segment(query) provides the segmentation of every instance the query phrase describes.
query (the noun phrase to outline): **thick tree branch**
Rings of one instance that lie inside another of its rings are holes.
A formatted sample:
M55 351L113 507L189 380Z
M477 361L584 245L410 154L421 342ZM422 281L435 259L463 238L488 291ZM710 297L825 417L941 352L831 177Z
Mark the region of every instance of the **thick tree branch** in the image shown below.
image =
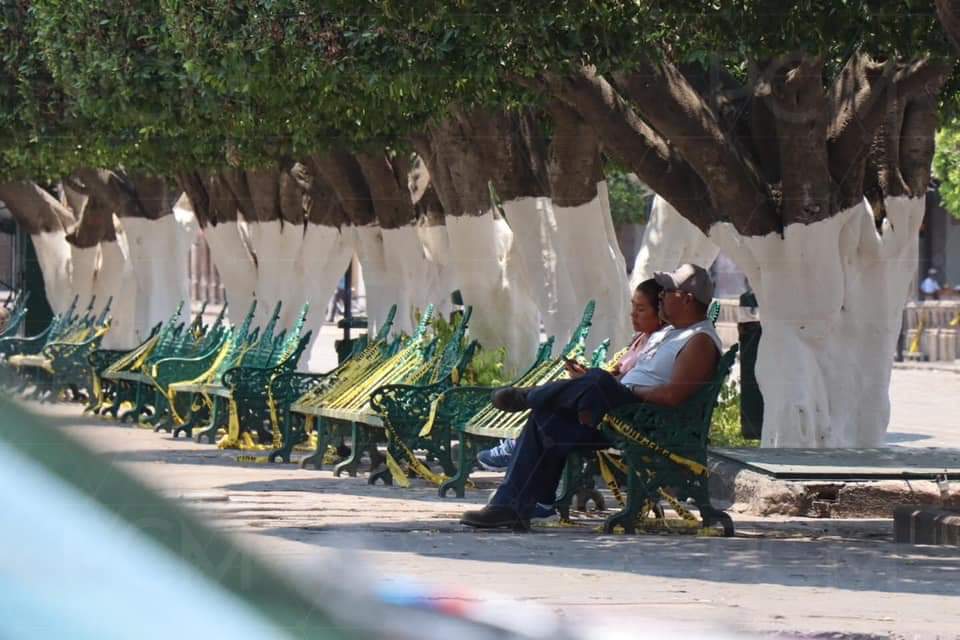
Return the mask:
M863 192L863 181L867 158L872 141L881 125L885 108L883 103L894 81L896 66L892 59L884 63L875 62L865 54L858 52L853 54L833 83L828 99L831 114L827 132L830 173L837 186L838 207L845 208L860 202Z
M734 138L726 135L712 109L675 66L666 61L650 62L642 68L618 77L618 83L623 86L635 110L676 148L702 180L716 209L743 226L748 218L753 231L768 232L778 228L774 214L767 202L766 191L758 172L738 150Z
M67 235L67 241L80 248L91 248L102 242L116 241L116 231L112 208L98 201L95 197L89 197L85 202L78 217L78 222Z
M868 196L872 202L889 196L908 195L919 196L926 191L933 154L933 141L937 123L935 104L938 93L951 68L944 62L924 59L901 67L896 74L893 90L889 91L883 103L884 109L883 120L871 144L867 166L868 179L866 179Z
M279 172L279 207L281 216L284 222L294 225L303 225L307 215L307 203L308 197L301 186L302 178L305 168L301 163L295 163Z
M491 203L488 185L491 178L491 151L484 148L490 144L477 137L475 127L478 120L488 116L481 112L469 115L454 109L453 114L431 128L429 150L422 154L431 175L435 180L440 197L447 215L482 215L491 209Z
M428 225L433 226L445 224L443 206L428 170L421 157L417 156L410 172L410 188L412 200L418 214L426 219Z
M376 217L369 188L357 161L350 153L335 150L326 154L313 156L309 160L309 165L333 190L352 223L357 226L364 226L372 224L376 221Z
M959 54L960 52L960 0L935 0L936 11L941 25L948 38Z
M666 140L639 117L629 104L621 97L605 78L588 69L583 69L580 73L566 77L548 76L543 79L550 92L578 112L594 129L600 137L604 148L627 166L655 191L667 200L686 218L706 233L714 223L721 220L700 177ZM752 226L741 230L747 232Z
M536 164L544 165L544 160L530 157L537 149L527 146L523 131L532 125L527 111L485 110L475 109L468 112L454 110L452 117L458 120L461 134L471 139L479 160L482 164L483 175L491 179L501 201L505 202L525 197L547 196L547 187L535 174Z
M210 208L210 200L204 180L200 173L195 171L182 172L175 175L174 179L177 185L187 196L190 202L196 218L201 229L205 228L210 223L212 216Z
M83 196L89 196L90 192L88 188L73 177L71 176L64 176L61 180L64 186Z
M130 188L132 196L136 198L147 219L154 220L173 213L173 204L167 181L163 178L136 173L126 176L125 184Z
M382 151L378 153L372 152L362 152L354 155L366 180L378 221L381 227L388 229L398 228L412 223L417 218L406 182L407 175L403 174L403 182L399 182L399 176L386 153Z
M33 235L46 232L67 231L76 221L73 213L47 191L36 184L28 181L15 181L17 182L0 183L0 197L20 226L26 233Z
M218 187L224 187L230 190L230 197L233 201L234 211L238 211L247 220L254 221L258 220L258 212L254 203L250 188L248 184L248 177L245 171L234 168L223 170L218 176ZM226 198L226 194L218 194L220 201ZM215 200L211 191L211 203Z
M782 165L781 200L781 216L784 227L793 223L809 224L827 218L836 211L832 203L832 180L829 170L826 137L829 116L826 97L823 87L823 60L808 56L798 58L786 58L768 69L768 73L757 87L758 94L765 100L776 122L777 138Z
M281 220L280 193L280 170L275 167L251 169L245 171L246 181L256 216L255 220L259 222Z
M547 156L546 169L549 181L551 199L557 206L570 207L577 206L593 200L597 194L597 184L603 177L598 137L592 127L575 111L559 100L549 102L548 109L552 118L553 130Z
M136 189L122 173L106 169L97 169L86 168L76 171L77 175L86 187L90 195L100 200L105 206L109 206L119 217L152 218L149 212L145 209L137 196Z
M426 189L428 183L437 196L441 208L450 215L460 215L463 211L449 172L449 168L440 161L439 155L435 150L435 137L432 131L425 132L411 136L411 142L423 167L423 174L427 177L418 181ZM415 204L419 201L416 189L413 196Z

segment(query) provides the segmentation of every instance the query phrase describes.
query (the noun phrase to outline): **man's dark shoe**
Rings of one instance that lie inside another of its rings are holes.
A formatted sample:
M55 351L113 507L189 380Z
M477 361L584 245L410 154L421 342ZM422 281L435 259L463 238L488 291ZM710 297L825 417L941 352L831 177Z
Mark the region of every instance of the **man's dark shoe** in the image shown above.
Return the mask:
M493 391L491 395L491 404L496 408L502 411L509 412L521 412L529 409L527 402L527 389L512 387L503 387Z
M488 505L482 509L465 512L460 519L460 523L477 528L510 528L517 531L529 531L529 520L521 518L519 514L512 508L503 506Z

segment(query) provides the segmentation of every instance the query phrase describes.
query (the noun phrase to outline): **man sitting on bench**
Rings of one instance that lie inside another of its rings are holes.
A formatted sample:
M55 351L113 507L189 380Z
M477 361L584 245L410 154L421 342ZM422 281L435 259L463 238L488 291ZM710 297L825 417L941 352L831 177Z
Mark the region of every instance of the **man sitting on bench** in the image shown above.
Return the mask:
M619 406L639 402L648 402L668 406L679 406L711 379L717 365L722 345L713 325L705 316L713 295L713 283L707 271L697 265L685 264L673 272L658 272L653 276L662 287L661 314L674 327L660 344L654 356L637 364L620 381L602 369L587 370L571 361L567 365L572 379L530 388L503 388L495 392L491 402L498 408L509 411L532 411L520 436L504 481L485 508L463 513L460 523L479 528L508 528L526 530L537 503L553 503L567 456L574 448L598 449L610 444L597 427L606 413Z

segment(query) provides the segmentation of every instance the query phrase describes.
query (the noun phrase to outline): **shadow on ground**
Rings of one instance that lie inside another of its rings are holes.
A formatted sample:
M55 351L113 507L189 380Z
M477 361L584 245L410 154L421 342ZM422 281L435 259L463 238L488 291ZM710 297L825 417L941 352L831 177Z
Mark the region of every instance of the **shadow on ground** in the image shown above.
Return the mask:
M352 547L369 551L403 552L438 558L620 572L643 576L700 580L736 584L769 584L897 593L960 595L960 558L954 550L930 547L905 547L888 542L794 539L704 538L681 534L620 536L602 535L593 531L594 523L562 529L544 528L529 534L474 531L453 522L442 523L419 520L383 526L260 529L259 533L335 550L343 548L344 533L350 532Z

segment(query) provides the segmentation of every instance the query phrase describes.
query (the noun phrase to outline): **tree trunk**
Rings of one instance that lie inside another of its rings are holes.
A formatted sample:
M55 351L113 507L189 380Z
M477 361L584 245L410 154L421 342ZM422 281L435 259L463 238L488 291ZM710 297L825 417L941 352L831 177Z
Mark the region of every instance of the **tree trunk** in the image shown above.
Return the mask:
M423 298L425 302L434 304L438 313L448 316L452 310L452 293L455 288L450 267L450 245L445 224L433 225L423 222L417 226L416 230L423 248L426 264L426 274L423 281Z
M671 271L681 264L690 263L709 268L719 252L719 248L695 226L684 218L663 198L655 196L650 215L644 230L641 247L636 256L630 280L630 287L634 288L644 280L652 277L655 271Z
M475 311L471 324L471 333L486 348L507 347L507 367L517 369L528 365L539 341L539 316L536 303L527 287L510 225L494 212L489 193L489 182L498 173L490 167L490 160L503 156L496 148L504 138L475 135L488 126L479 121L489 116L479 112L449 118L431 131L426 144L421 138L415 141L418 151L426 164L447 217L446 221L451 279L462 295L465 303L473 306Z
M587 346L590 350L606 338L614 344L625 344L630 337L629 316L629 296L625 266L613 229L602 170L598 139L592 128L581 116L557 99L547 104L552 121L552 133L543 163L550 196L542 208L543 218L540 226L538 258L543 264L534 266L528 257L528 270L540 279L541 273L554 288L541 289L538 282L533 291L545 290L547 307L541 306L545 326L551 325L551 332L563 340L577 323L587 302L594 299L597 305ZM526 138L530 158L540 156L537 137L533 135Z
M240 325L256 295L257 267L244 233L238 222L239 205L225 177L220 174L187 173L177 176L177 181L185 193L187 200L180 199L174 208L193 212L210 252L211 257L226 291L229 321L235 326Z
M302 300L310 302L311 306L305 330L313 330L312 342L300 364L301 370L321 371L321 362L328 362L330 358L319 349L317 339L326 319L327 304L336 288L338 282L346 270L353 255L352 228L338 229L330 226L310 223L306 228L302 244L295 267L302 282Z
M0 184L0 197L23 230L29 235L33 243L44 280L47 299L54 313L62 313L67 309L74 296L71 280L72 270L71 249L66 239L68 229L75 221L73 214L52 195L34 183L25 181Z
M900 326L900 320L918 254L917 234L924 214L925 199L900 196L886 199L887 219L878 233L872 212L864 202L812 225L788 225L783 236L743 237L731 232L729 225L717 225L709 236L747 272L760 305L764 333L759 349L756 374L765 401L763 447L882 447L890 410L888 390L893 355Z
M129 258L137 284L137 308L135 334L137 341L143 341L153 326L168 319L181 301L189 305L191 298L189 288L188 271L189 249L196 231L194 226L187 224L171 213L155 220L128 217L121 220L129 249Z
M120 233L114 241L100 243L100 267L97 273L94 292L99 300L106 300L113 295L111 311L111 327L101 343L104 349L132 349L138 344L137 335L137 282L129 256L129 249L126 236Z
M510 265L519 259L513 247L513 233L506 221L494 215L491 209L482 215L452 216L447 218L447 231L450 247L450 264L457 285L463 295L464 302L474 306L475 313L471 322L471 334L487 348L507 347L506 365L508 369L517 370L529 365L539 342L539 318L535 302L521 289L516 286L516 275Z
M416 230L421 242L426 263L426 274L423 284L423 300L433 303L438 313L448 316L452 309L451 293L456 288L451 278L451 271L449 267L449 240L447 236L444 211L432 179L422 158L417 156L412 164L409 182L412 202L419 218Z

